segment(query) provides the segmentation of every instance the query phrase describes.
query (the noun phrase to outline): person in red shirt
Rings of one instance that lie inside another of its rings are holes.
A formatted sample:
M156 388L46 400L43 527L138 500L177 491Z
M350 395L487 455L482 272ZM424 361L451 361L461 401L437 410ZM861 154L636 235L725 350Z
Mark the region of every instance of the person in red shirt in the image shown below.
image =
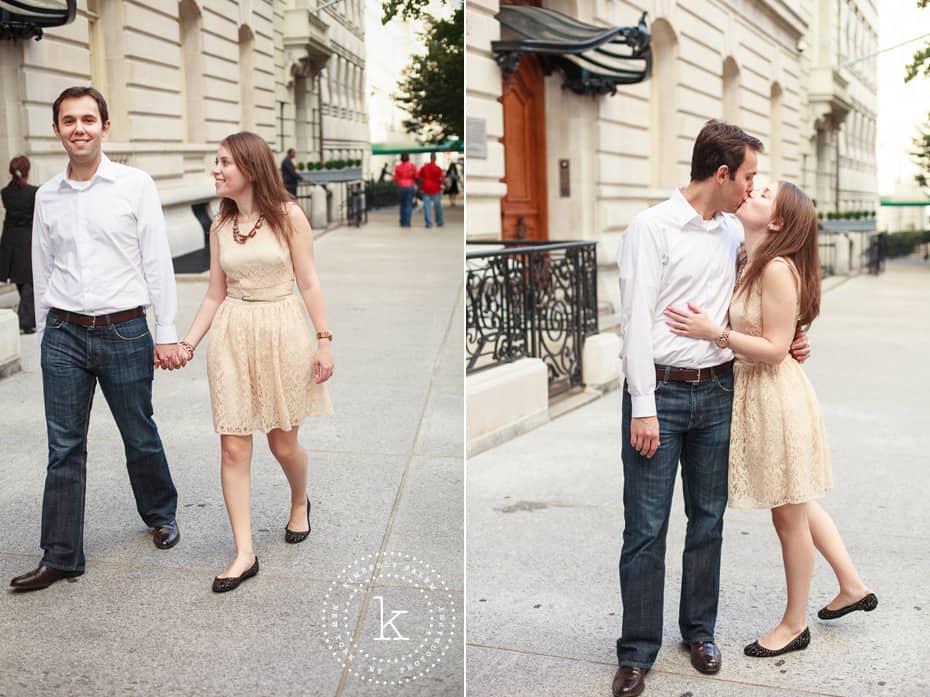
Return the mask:
M426 228L432 228L432 221L430 208L432 204L435 210L436 223L440 228L443 224L442 203L442 186L444 178L444 171L435 163L436 156L433 152L430 156L430 162L422 167L417 174L417 178L420 182L424 206L424 212Z
M400 227L411 227L411 220L413 200L415 185L415 180L417 176L417 169L415 164L409 161L409 155L406 151L401 154L401 161L395 168L393 177L400 194Z

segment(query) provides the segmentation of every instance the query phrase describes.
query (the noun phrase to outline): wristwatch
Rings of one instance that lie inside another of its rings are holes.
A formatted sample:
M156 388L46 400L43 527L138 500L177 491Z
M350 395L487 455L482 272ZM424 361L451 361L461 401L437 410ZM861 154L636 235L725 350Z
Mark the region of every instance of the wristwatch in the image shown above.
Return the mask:
M316 332L316 338L319 340L326 339L333 340L333 335L332 331L328 330L325 330Z
M729 336L731 332L731 328L726 328L721 334L714 342L716 346L722 349L728 348L729 344Z

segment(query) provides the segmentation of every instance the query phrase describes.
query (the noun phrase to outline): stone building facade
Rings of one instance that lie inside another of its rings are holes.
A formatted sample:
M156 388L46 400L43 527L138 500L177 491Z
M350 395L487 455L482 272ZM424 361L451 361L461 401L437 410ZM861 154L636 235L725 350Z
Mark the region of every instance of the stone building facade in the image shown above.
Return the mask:
M692 140L707 119L720 117L739 124L765 142L758 181L781 177L798 183L815 198L821 211L874 210L878 207L876 144L877 59L850 61L877 51L878 13L874 0L647 0L636 2L620 0L515 0L512 4L534 5L563 13L588 24L607 27L636 25L645 10L652 49L652 75L641 83L619 87L616 95L579 96L564 88L558 71L540 79L536 96L545 112L541 127L545 160L539 189L547 219L543 237L554 240L583 239L599 241L599 261L611 266L619 237L635 213L668 197L673 187L687 183ZM472 239L499 239L502 234L501 198L508 194L502 140L507 138L501 95L505 87L490 44L501 37L498 0L469 0L467 21L467 111L472 128L466 138L481 138L481 148L471 147L468 171L469 205L468 237ZM560 160L569 162L570 196L560 189Z
M210 172L219 140L238 130L252 130L266 139L280 160L287 147L297 148L299 162L338 159L366 159L369 148L368 117L365 89L365 0L344 0L328 3L306 0L79 0L76 20L66 26L46 31L41 41L0 41L0 92L4 103L0 116L0 163L21 152L33 160L32 182L41 183L63 168L67 160L51 129L51 103L67 86L93 84L106 95L112 128L103 148L110 158L148 171L157 182L167 220L172 251L175 256L204 247L203 220L215 198Z

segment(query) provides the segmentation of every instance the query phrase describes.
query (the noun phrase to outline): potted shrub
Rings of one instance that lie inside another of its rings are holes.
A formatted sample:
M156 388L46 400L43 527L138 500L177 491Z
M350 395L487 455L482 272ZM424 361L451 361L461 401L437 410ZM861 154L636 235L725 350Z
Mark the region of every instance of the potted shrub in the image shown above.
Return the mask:
M298 162L297 165L297 169L300 171L304 171L305 169L305 163L301 162Z

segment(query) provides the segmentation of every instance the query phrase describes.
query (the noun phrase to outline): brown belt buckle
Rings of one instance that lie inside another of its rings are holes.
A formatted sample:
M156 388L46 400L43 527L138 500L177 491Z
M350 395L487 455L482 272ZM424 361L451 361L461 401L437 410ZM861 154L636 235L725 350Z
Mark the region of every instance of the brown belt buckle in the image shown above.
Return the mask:
M89 326L91 328L95 328L96 324L96 320L97 316L93 315L90 316L91 322Z
M691 381L686 381L691 384L695 384L700 382L701 380L701 368L697 368L697 376L695 380Z

